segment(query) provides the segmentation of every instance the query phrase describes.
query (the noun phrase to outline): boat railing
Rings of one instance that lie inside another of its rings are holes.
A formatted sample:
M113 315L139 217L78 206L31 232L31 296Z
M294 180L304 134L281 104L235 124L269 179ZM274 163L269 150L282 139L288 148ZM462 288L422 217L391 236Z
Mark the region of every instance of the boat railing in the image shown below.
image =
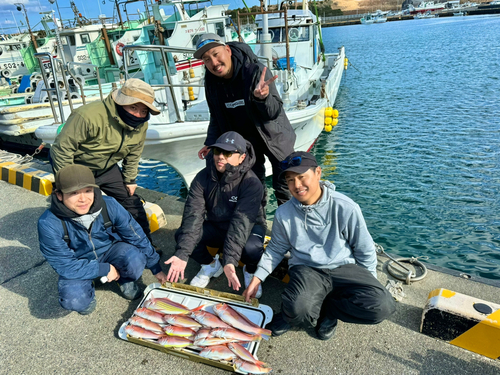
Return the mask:
M84 87L84 82L72 72L72 66L86 66L95 69L97 80L101 101L104 100L103 96L101 83L100 79L99 66L87 63L71 62L67 62L67 73L73 78L75 85L79 85L82 100L84 105L86 104L85 102ZM70 95L68 95L68 100L70 100Z
M174 88L177 87L204 87L204 83L189 83L185 84L179 83L174 83L169 69L167 53L178 52L178 53L193 54L196 49L190 48L160 45L129 45L123 47L122 51L123 53L123 59L125 79L129 79L128 64L130 57L134 51L159 52L161 56L162 65L163 65L165 73L166 83L149 83L151 87L168 88L172 98L175 111L177 118L177 122L183 122L176 94Z
M72 78L75 86L79 86L80 92L80 96L84 105L86 104L84 90L84 82L82 82L83 78L76 76L72 71L73 66L88 66L93 68L96 72L97 79L101 101L103 100L102 86L99 77L99 67L93 64L73 62L68 62L65 66L62 59L55 58L48 52L34 53L35 58L37 58L41 72L47 71L43 64L43 61L49 59L49 68L53 78L53 87L51 87L48 75L46 74L42 74L45 86L45 87L42 91L46 91L54 118L54 124L61 124L65 122L65 118L62 101L65 99L63 93L65 91L71 112L73 111L73 102L70 90L68 75ZM59 116L58 115L52 99L52 94L56 95L54 99L58 102ZM62 77L62 82L58 80ZM59 70L60 75L56 74Z
M35 58L37 58L42 73L46 71L43 65L43 59L48 59L50 63L49 68L52 74L54 81L54 87L52 88L50 87L49 80L46 74L42 74L45 86L46 87L42 90L47 92L48 97L51 108L55 122L55 124L60 124L65 122L62 100L61 100L61 89L57 81L57 70L55 62L59 64L61 71L64 71L64 66L62 60L53 58L51 54L47 52L34 53ZM61 121L60 123L53 101L51 93L55 93L58 104ZM64 86L67 88L67 84ZM62 75L66 78L64 74Z

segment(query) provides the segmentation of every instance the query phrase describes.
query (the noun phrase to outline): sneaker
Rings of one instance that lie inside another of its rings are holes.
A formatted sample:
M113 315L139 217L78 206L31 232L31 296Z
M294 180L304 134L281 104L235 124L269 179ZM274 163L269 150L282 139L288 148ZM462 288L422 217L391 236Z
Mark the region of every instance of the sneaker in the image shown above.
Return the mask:
M92 300L87 308L83 310L78 312L81 315L88 315L92 313L95 310L96 306L96 301L95 296L93 300Z
M284 320L283 315L281 312L279 313L274 315L272 320L270 324L267 328L271 330L273 338L274 337L280 336L288 331L292 328L292 326Z
M246 264L243 268L243 271L244 277L245 286L247 289L254 275L247 272L246 271ZM259 284L258 290L256 294L255 298L259 299L262 295L262 284L263 283Z
M327 340L334 336L337 327L338 321L337 319L331 319L327 317L325 317L319 322L318 323L316 327L316 332L319 340Z
M190 285L202 288L205 288L208 284L211 278L220 276L223 272L223 268L219 260L219 256L218 254L214 257L215 262L206 265L202 265L200 270L196 276L191 280Z
M139 287L135 281L131 281L123 284L119 284L119 287L123 297L126 299L130 300L134 300L138 298L142 295L142 293Z

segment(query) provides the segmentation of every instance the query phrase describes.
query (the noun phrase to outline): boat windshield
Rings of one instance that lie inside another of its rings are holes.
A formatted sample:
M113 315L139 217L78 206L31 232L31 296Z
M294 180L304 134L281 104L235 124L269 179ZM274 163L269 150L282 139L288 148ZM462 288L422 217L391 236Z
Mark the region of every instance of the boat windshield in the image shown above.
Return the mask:
M302 42L310 40L310 31L308 26L300 26L298 27L289 27L288 30L289 42ZM273 27L268 29L271 35L271 39L272 43L286 42L285 27ZM257 30L257 41L260 42L262 41L262 29Z

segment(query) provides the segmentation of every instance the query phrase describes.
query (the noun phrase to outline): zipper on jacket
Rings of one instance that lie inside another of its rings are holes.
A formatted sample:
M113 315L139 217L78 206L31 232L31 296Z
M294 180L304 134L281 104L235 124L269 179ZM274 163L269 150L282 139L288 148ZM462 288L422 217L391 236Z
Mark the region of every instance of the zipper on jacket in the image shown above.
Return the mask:
M120 145L117 151L116 152L111 154L106 163L103 170L106 171L107 169L108 164L112 157L121 150L121 148L124 142L124 135L125 129L122 129L122 137ZM115 119L116 121L116 118Z
M95 251L95 247L92 240L91 233L92 226L91 225L89 232L88 231L89 240L92 245L93 251L96 258L97 261L98 259L98 257Z

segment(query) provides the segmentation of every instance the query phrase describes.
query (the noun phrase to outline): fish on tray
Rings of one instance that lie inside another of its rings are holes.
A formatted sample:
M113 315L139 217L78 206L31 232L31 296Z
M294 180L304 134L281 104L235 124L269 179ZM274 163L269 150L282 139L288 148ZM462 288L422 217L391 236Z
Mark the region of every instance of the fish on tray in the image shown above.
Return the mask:
M202 325L195 320L185 315L178 315L166 314L168 315L164 315L164 322L175 326L189 328L195 330L195 331L203 327L202 326Z
M163 337L158 340L158 344L159 344L165 347L180 348L182 348L193 345L193 342L187 338L175 336L165 336L167 337Z
M164 318L164 314L163 314L143 307L141 308L136 309L134 313L140 317L151 321L158 324L162 324L165 323Z
M215 328L223 327L224 328L232 328L231 326L224 322L215 315L210 313L206 311L200 310L202 311L194 311L191 313L191 317L201 324L206 327Z
M209 337L213 337L210 333L211 329L209 328L203 328L199 330L198 330L194 338L194 341L203 339Z
M243 332L237 329L233 328L215 328L210 331L210 335L215 337L231 339L244 342L258 341L262 340L260 335L250 335Z
M141 327L147 330L158 333L163 333L164 331L162 327L158 324L151 321L138 316L133 316L129 321L129 323L135 326Z
M133 337L145 339L159 339L167 335L163 334L156 333L135 325L127 325L125 328L125 332L129 335Z
M265 374L271 372L272 370L271 368L263 365L260 365L245 361L241 359L236 359L234 362L234 367L238 370L245 373L254 374Z
M193 311L196 311L203 308L203 306L200 306L192 310L183 305L173 301L167 298L156 298L152 297L144 302L144 307L153 310L166 314L189 314Z
M268 340L271 335L271 331L258 326L254 323L250 321L247 317L241 314L227 304L223 303L220 303L213 306L214 311L220 319L231 326L249 334L254 335L261 335L264 339Z
M167 335L171 336L188 337L190 338L195 336L196 332L193 330L189 328L176 326L172 325L169 325L164 327L164 331Z
M245 348L241 345L237 343L233 342L234 343L229 343L228 342L227 347L240 358L248 362L250 362L260 366L264 366L267 365L263 362L258 360Z
M219 345L215 346L207 347L200 351L199 355L202 357L214 360L224 360L228 361L237 358L236 354L233 353L227 346L223 345Z
M199 339L194 341L194 345L201 347L210 346L221 345L233 342L235 341L231 339L220 338L216 337L207 337L205 338Z

